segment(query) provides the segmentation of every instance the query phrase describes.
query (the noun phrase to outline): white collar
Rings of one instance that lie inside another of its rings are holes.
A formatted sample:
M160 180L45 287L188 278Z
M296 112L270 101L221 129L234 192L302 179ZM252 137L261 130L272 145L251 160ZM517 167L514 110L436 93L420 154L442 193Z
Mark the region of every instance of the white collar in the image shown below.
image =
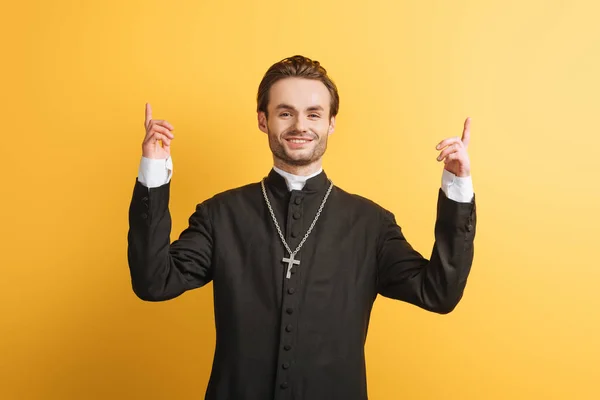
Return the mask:
M282 176L285 180L289 190L302 190L307 180L321 173L323 169L321 168L316 172L310 175L306 176L301 176L292 174L288 172L282 170L274 166L273 165L273 170Z

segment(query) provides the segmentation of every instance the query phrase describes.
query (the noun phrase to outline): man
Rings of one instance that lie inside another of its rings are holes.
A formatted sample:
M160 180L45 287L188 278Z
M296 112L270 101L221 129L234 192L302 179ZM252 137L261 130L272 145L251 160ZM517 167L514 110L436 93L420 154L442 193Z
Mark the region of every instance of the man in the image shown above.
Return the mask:
M435 240L430 260L425 259L406 241L392 214L373 202L333 185L321 167L328 137L334 130L339 104L338 90L319 62L297 55L273 64L260 83L257 100L258 128L267 134L275 165L264 180L221 193L199 204L189 219L189 225L174 242L169 244L171 221L168 205L172 168L170 153L174 127L165 120L153 120L150 106L146 104L146 135L142 145L143 155L129 210L128 257L133 289L137 296L146 301L164 301L213 281L216 343L213 365L205 399L225 400L301 399L312 400L352 400L367 399L364 347L373 302L378 294L410 303L436 313L450 313L461 299L472 263L476 218L467 151L470 120L466 120L462 138L450 138L438 143L438 161L444 160L443 182L438 194Z

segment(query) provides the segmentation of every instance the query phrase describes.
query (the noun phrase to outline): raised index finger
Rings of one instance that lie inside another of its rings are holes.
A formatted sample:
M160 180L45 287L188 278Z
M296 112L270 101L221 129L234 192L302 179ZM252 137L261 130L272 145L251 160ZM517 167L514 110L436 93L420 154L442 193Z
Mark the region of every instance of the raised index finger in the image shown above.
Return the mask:
M145 127L147 128L149 123L152 118L152 109L149 103L146 103L145 112Z
M470 128L471 118L467 117L466 121L465 119L463 134L461 139L465 147L467 147L469 143L470 139Z

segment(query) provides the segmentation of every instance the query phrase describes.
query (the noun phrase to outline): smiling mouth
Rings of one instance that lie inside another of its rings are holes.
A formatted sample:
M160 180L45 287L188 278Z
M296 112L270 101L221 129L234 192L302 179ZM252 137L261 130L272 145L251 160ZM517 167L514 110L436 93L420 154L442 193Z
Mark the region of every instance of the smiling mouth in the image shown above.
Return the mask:
M289 138L285 140L291 143L299 144L303 144L308 143L312 141L312 139L304 138Z

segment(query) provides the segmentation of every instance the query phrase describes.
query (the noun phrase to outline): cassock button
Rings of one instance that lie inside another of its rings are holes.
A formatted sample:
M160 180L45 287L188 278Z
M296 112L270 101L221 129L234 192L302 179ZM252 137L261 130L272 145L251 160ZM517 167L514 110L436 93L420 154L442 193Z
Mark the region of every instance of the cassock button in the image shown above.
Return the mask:
M297 205L301 204L302 200L302 198L300 197L296 197L294 201L296 205Z
M468 224L466 228L468 232L471 232L473 230L473 226L472 224Z
M290 345L285 345L284 348L284 350L288 351L291 350L292 346Z
M293 218L296 220L298 220L301 216L302 215L298 212L296 212L293 214Z
M284 369L288 369L290 366L291 365L287 362L286 362L282 364L282 368Z
M293 312L293 308L290 307L286 309L286 311L288 314L292 314Z
M290 324L288 324L285 329L286 329L287 332L292 332L293 328L294 327Z
M298 234L296 231L292 231L291 234L292 237L295 238L299 235Z
M146 213L142 213L144 214L141 214L141 216L143 219L147 219L148 215Z
M284 382L280 385L281 389L285 389L289 387L288 383L286 382Z
M290 295L295 293L295 289L294 288L290 288L289 287L288 292Z

